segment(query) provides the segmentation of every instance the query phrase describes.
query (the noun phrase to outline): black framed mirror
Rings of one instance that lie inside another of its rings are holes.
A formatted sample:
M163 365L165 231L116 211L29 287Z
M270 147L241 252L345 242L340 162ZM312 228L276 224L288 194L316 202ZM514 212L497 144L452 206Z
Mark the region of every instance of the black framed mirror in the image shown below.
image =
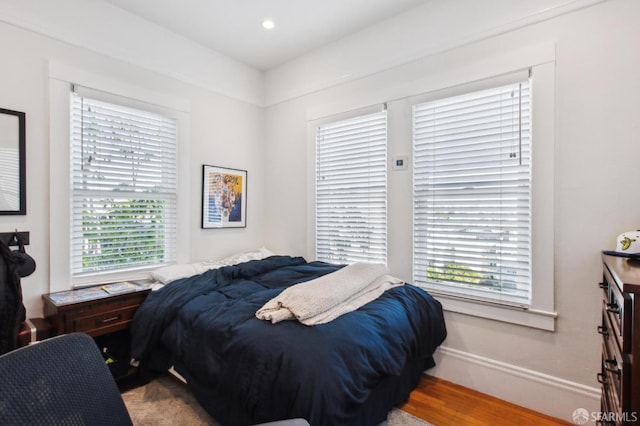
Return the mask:
M25 113L6 109L0 108L0 215L26 215L26 157L25 144L26 140L25 131Z

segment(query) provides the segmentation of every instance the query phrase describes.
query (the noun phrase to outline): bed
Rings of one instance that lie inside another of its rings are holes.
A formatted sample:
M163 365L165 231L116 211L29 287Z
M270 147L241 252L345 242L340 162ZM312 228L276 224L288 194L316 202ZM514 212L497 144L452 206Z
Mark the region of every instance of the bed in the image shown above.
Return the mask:
M176 280L151 293L136 313L132 325L132 357L145 363L153 370L164 371L172 367L184 378L200 403L222 425L247 425L291 418L304 418L312 425L374 425L384 421L394 405L404 402L424 371L434 365L432 354L447 336L441 305L423 290L408 284L390 288L379 297L356 310L324 324L308 326L294 320L274 323L256 318L256 312L269 301L291 286L318 278L339 270L342 266L319 262L307 262L302 257L272 256L267 258L213 269L191 277Z

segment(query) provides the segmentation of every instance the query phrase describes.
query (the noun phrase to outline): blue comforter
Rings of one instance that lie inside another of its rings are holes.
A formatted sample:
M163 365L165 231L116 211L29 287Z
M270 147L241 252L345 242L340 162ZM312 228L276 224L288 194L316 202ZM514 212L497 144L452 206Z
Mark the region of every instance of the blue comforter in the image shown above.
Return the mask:
M295 417L304 417L313 425L349 425L383 421L378 416L404 400L424 369L433 366L432 353L446 336L441 305L423 290L408 284L388 290L378 299L329 323L310 327L292 320L275 324L257 319L254 312L286 287L336 271L340 266L319 262L308 263L301 257L273 256L265 259L208 271L200 275L175 281L158 291L152 292L136 313L132 326L132 356L148 364L153 369L166 370L171 364L183 376L204 408L219 422L232 425L251 424Z

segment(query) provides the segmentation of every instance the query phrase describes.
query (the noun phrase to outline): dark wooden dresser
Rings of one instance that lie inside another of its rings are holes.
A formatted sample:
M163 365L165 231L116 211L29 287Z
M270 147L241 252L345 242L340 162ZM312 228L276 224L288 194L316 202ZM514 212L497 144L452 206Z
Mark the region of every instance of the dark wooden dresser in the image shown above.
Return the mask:
M602 322L597 331L603 336L601 372L597 376L602 388L600 422L605 425L621 425L640 424L640 261L618 257L603 255L603 280L600 286L603 290Z

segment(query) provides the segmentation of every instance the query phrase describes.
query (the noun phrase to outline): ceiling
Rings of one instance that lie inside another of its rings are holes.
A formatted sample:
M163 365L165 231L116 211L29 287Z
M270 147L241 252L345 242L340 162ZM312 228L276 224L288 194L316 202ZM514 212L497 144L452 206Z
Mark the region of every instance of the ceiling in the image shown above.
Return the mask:
M260 70L268 70L313 50L333 42L393 16L425 3L430 0L179 0L103 0L111 4L209 48ZM275 22L275 29L265 30L260 23L267 17Z

